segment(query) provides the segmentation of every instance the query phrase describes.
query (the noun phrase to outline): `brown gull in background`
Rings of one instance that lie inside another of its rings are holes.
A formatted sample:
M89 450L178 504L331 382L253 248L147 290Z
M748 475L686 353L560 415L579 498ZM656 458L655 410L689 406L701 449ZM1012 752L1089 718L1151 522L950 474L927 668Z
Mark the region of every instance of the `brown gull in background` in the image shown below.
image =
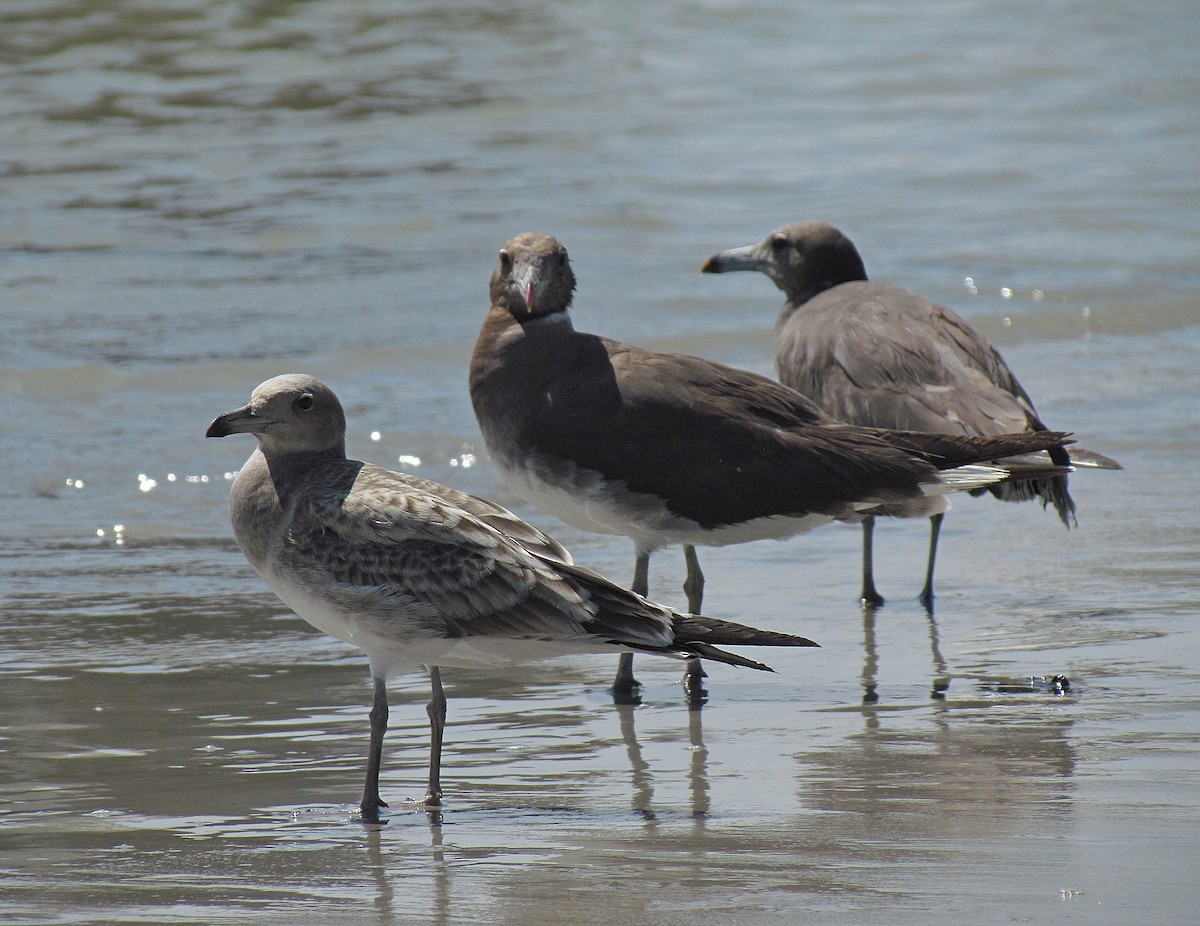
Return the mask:
M859 425L981 437L1023 431L1046 431L1031 400L997 350L955 312L893 284L868 281L863 262L851 241L838 229L821 221L805 221L780 227L759 244L723 251L709 258L702 269L707 273L753 270L766 274L788 298L778 320L775 362L780 381L805 395L832 417ZM1040 498L1045 506L1051 504L1068 528L1076 521L1065 468L1060 475L1002 482L980 489L1008 502ZM931 527L925 584L919 598L931 608L937 543L944 512L931 513L901 503L875 513L905 517L930 516ZM1049 459L1062 467L1121 468L1112 459L1074 446L1048 448ZM862 601L875 606L884 602L874 584L872 543L875 516L864 517Z

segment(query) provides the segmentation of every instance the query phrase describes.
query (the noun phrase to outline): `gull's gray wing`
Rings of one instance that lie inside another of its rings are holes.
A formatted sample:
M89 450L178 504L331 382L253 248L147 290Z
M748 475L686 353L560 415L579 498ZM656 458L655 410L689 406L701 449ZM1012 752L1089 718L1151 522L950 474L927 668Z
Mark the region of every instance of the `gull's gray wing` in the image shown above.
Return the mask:
M299 492L288 532L287 568L295 574L313 571L326 579L318 585L343 608L353 609L356 602L369 603L371 613L392 610L396 618L415 623L431 635L455 638L473 636L552 641L588 640L665 647L672 641L669 612L643 608L627 614L599 605L580 582L554 567L570 561L562 547L502 508L421 479L364 464L350 485ZM541 538L532 551L522 546L522 537Z

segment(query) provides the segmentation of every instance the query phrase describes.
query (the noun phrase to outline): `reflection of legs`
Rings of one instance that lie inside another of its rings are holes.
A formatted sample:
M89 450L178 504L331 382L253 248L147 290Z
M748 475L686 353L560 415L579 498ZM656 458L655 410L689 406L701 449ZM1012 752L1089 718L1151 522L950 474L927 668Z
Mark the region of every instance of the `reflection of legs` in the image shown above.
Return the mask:
M691 766L689 776L692 801L692 817L698 820L705 820L710 808L709 783L707 775L707 751L702 739L702 711L689 709L689 742L691 749Z
M631 772L631 782L633 786L633 809L647 821L653 821L656 817L652 808L653 798L653 783L649 766L642 754L641 748L636 736L634 717L635 706L630 704L616 704L622 738L625 744Z
M933 580L938 541L944 513L939 513L930 517L930 539L926 577L924 587L920 595L920 599L927 609L932 610L934 596L933 589Z
M875 631L875 608L867 605L863 610L864 660L862 675L862 682L864 689L863 704L875 704L880 700L877 691L877 680L878 662Z
M687 572L683 588L687 597L689 612L693 614L701 613L704 583L704 577L699 564L695 546L685 544L684 551ZM707 692L704 688L703 680L707 675L698 656L688 659L683 684L688 703L692 705L702 704L707 699Z
M365 829L364 834L369 870L374 886L375 893L373 907L379 922L390 923L395 921L393 901L394 896L393 879L382 851L381 841L383 832L383 826L376 826Z
M940 649L938 630L932 606L928 610L928 616L931 650L935 673L930 696L935 699L944 699L950 684L946 663Z
M427 706L427 713L430 722L431 742L428 787L423 804L430 806L440 805L442 796L440 781L440 770L443 735L447 711L447 703L441 681L439 666L429 666L432 692L432 697Z
M428 815L431 823L431 843L434 881L433 914L432 924L445 924L450 922L450 867L447 862L443 844L441 813L434 811ZM379 916L379 922L396 922L392 917Z
M612 688L614 699L618 703L637 703L637 689L639 685L633 675L633 653L621 653L619 659L618 670ZM639 550L636 555L634 575L630 590L643 597L648 597L648 567L650 555Z
M884 600L875 587L873 572L873 536L876 518L872 515L866 515L863 520L863 558L861 602L866 605L877 606L884 604Z
M379 821L379 808L388 806L379 796L379 777L381 762L383 738L387 728L389 713L387 699L386 681L384 677L373 674L374 693L372 710L369 715L371 732L365 785L360 810L362 821L373 823Z

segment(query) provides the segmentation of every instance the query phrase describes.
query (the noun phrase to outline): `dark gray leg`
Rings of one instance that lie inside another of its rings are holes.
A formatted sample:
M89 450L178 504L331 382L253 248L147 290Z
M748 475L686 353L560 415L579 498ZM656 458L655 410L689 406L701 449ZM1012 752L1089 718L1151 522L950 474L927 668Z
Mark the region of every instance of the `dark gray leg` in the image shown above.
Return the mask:
M689 613L701 614L704 584L704 577L700 567L695 547L691 545L684 545L684 552L687 572L683 588L687 596ZM704 679L707 675L698 656L687 659L687 666L683 680L683 685L689 706L701 706L707 699L707 692L704 687Z
M634 576L630 587L633 592L643 597L648 597L649 592L648 583L648 566L650 557L649 553L638 552L636 556Z
M863 567L861 600L862 604L873 607L878 607L884 603L884 599L876 590L873 573L873 536L876 518L872 515L867 515L863 521Z
M621 653L619 659L618 670L612 688L614 702L622 704L635 704L640 702L637 692L640 685L633 676L633 653ZM635 570L631 587L632 591L644 597L648 597L648 567L650 554L637 551L635 563Z
M447 703L441 681L439 666L429 666L432 692L432 696L426 710L430 721L431 739L429 774L427 792L423 803L428 806L437 806L441 804L442 792L440 781L440 771L443 734L447 712Z
M379 777L381 762L383 739L387 728L389 712L387 700L386 679L373 674L374 693L372 710L369 715L371 732L365 786L360 811L363 822L372 823L379 823L379 808L388 806L379 796Z
M930 538L927 570L924 588L920 594L919 599L927 609L932 610L934 597L933 588L933 580L938 541L944 513L938 513L930 518Z
M684 554L687 571L683 588L687 597L689 613L694 614L700 614L701 612L705 580L698 559L695 547L691 545L684 545Z

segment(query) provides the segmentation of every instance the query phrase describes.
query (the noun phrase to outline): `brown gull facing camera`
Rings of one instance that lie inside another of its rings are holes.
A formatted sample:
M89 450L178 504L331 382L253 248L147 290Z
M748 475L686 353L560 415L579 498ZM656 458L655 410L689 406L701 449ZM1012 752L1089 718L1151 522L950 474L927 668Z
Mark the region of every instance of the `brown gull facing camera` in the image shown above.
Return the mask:
M981 437L1021 431L1045 431L1032 401L997 350L954 311L892 284L868 280L859 252L841 230L821 221L805 221L778 228L759 244L724 251L707 259L702 272L761 271L788 297L778 320L775 362L780 381L805 395L832 417L859 425ZM1041 499L1043 506L1052 505L1066 526L1075 522L1075 509L1065 472L1043 478L1005 481L971 493L989 492L1006 501ZM931 513L903 504L874 513L903 517L930 516L931 526L925 585L919 598L932 607L934 567L943 512ZM1073 446L1048 448L1050 460L1065 467L1122 468L1108 457ZM884 602L874 584L872 550L874 514L864 517L862 601L876 605Z
M633 591L647 594L649 555L671 543L685 546L689 610L700 610L703 582L694 547L784 538L834 520L857 520L873 509L903 503L933 514L945 508L944 493L982 487L1012 477L1011 471L980 462L1063 445L1064 433L1038 432L984 438L867 428L834 421L798 392L767 378L692 356L649 351L574 329L569 313L576 283L565 247L550 235L527 233L512 238L501 250L490 284L491 305L474 348L470 369L470 395L489 453L510 485L536 505L576 528L631 537L636 553ZM614 689L617 698L633 697L632 655L623 653ZM685 681L689 699L698 704L704 698L700 661L691 659ZM1057 465L1023 464L1025 473L1062 472Z

